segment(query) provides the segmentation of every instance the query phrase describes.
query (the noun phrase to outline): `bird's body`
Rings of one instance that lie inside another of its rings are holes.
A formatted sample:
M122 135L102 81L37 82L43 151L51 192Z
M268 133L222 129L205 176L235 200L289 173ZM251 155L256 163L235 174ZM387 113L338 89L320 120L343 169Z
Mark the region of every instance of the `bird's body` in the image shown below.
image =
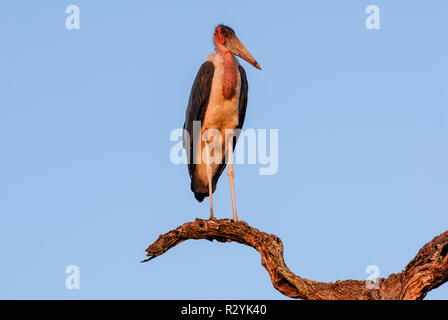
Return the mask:
M232 155L238 136L236 129L241 129L244 121L247 103L247 93L248 87L245 71L233 54L238 54L255 66L260 69L259 65L236 37L232 29L220 24L215 31L215 43L216 53L212 53L202 65L193 84L187 109L184 127L183 145L188 153L188 167L191 180L191 188L197 200L201 202L206 196L210 196L211 208L211 218L213 218L213 209L212 194L216 188L216 183L228 163L228 173L231 189L234 217L237 221L234 195ZM199 128L199 132L194 131Z
M234 131L237 127L239 123L239 102L241 86L241 77L238 68L239 65L235 58L231 58L235 60L233 67L232 65L235 80L230 84L233 86L226 90L233 91L231 95L225 95L224 83L227 76L224 70L224 59L218 54L211 54L207 60L214 64L214 70L209 101L207 106L202 125L201 134L198 139L202 138L204 133L207 129L214 129L219 131L220 135L215 136L220 141L213 141L214 145L219 147L214 149L214 152L225 154L227 147L225 141L225 134L226 130ZM194 181L193 186L195 193L208 194L207 164L203 161L200 161L201 156L201 152L197 152L195 156L196 164L193 176ZM224 169L225 163L212 163L210 163L212 171L212 177L223 172L219 169ZM215 153L216 158L223 156ZM216 182L212 189L215 190ZM218 177L212 180L217 180Z

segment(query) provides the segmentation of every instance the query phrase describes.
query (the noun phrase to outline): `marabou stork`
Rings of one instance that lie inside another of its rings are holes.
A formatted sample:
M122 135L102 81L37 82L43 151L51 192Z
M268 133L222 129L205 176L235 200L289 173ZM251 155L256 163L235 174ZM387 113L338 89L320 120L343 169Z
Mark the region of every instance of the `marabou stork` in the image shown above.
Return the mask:
M212 195L216 188L217 181L228 163L228 174L230 185L234 221L238 221L236 210L234 188L234 176L232 156L237 140L245 118L248 93L248 85L245 71L234 56L235 55L240 57L261 71L261 67L237 37L233 29L221 24L216 27L214 33L214 44L216 53L211 53L200 68L193 84L186 112L183 134L183 146L186 150L188 159L188 168L191 181L191 189L198 201L202 202L205 197L210 196L210 219L214 219L213 210L213 200Z

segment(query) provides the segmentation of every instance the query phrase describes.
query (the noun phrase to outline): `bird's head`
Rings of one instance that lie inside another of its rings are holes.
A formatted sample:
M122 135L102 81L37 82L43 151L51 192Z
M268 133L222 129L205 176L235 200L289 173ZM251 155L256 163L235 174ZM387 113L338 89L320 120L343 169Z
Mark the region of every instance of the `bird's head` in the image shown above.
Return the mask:
M215 48L219 51L228 51L233 54L243 59L261 71L261 67L250 53L237 37L233 29L227 26L220 24L215 28L214 35L214 40Z

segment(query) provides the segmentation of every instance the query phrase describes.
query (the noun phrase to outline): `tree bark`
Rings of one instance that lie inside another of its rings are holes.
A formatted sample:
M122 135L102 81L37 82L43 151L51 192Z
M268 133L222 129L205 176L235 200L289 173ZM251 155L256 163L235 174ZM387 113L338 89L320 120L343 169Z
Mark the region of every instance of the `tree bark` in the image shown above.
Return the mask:
M189 239L206 239L211 241L228 242L234 241L254 248L261 254L261 263L268 273L275 288L287 297L309 300L408 300L423 299L429 291L440 286L448 280L448 230L423 246L412 261L399 274L392 274L387 278L379 278L375 284L368 281L348 280L325 283L303 278L291 272L284 262L282 241L275 235L266 233L252 227L243 221L234 222L228 219L213 220L205 220L197 218L195 221L186 223L162 235L146 249L148 258L141 262L145 262L153 259L180 243Z

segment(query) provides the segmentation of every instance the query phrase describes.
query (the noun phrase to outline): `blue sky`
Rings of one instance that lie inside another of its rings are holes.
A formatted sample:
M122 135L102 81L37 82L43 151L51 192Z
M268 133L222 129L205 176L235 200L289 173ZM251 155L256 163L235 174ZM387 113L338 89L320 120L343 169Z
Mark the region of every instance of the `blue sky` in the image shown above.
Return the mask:
M158 235L197 217L209 217L208 201L198 204L190 191L186 165L174 166L170 161L171 131L182 126L191 85L199 67L213 48L211 39L214 26L222 22L231 26L263 68L262 73L243 62L249 81L249 99L245 128L279 129L279 165L277 175L259 176L259 164L235 165L236 200L240 218L261 230L278 235L284 242L286 263L295 274L316 280L367 279L366 266L377 265L382 277L401 271L423 245L448 228L448 147L448 84L447 1L326 0L286 1L114 1L47 1L1 1L0 6L0 206L0 248L3 256L0 266L0 298L55 299L286 299L273 288L256 250L239 245L192 241L183 243L153 261L141 265L145 249ZM232 217L229 184L224 174L213 199L217 218ZM81 272L80 290L66 290L65 267L77 264ZM66 7L74 3L80 7L80 30L65 29ZM380 30L365 29L366 7L372 3L380 8ZM430 292L428 299L448 299L448 285Z

